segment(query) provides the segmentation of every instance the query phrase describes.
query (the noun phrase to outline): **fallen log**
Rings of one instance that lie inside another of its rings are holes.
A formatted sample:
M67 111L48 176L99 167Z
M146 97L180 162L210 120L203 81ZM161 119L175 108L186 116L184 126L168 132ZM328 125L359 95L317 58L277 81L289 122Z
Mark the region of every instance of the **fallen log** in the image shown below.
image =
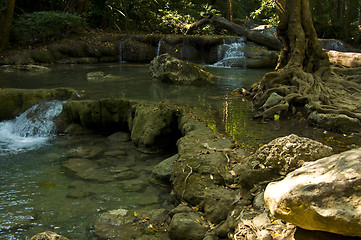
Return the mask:
M214 26L216 30L222 30L224 29L229 31L236 35L244 37L255 43L265 46L273 50L281 50L281 42L274 36L272 36L262 33L259 31L252 30L227 20L221 16L213 15L209 15L209 16L198 21L190 25L188 29L187 33L192 33L195 29L200 28L208 24L210 24Z

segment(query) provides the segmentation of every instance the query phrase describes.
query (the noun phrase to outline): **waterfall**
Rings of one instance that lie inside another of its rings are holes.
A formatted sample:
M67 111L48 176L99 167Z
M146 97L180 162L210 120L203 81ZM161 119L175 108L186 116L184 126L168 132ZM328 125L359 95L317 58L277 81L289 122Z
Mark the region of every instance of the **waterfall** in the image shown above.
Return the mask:
M160 39L157 46L156 56L159 56L160 54L161 47L163 39L164 38L160 38Z
M244 40L243 38L228 38L223 40L223 44L219 45L218 48L217 56L218 60L217 62L213 64L213 66L220 67L238 67L245 68L246 66L246 59L245 54L243 50L245 45Z
M119 62L121 63L125 63L126 61L124 59L124 42L120 42L119 49Z
M37 104L30 108L13 120L0 122L0 154L18 152L37 148L44 144L55 136L56 126L53 120L62 112L62 101L49 101Z

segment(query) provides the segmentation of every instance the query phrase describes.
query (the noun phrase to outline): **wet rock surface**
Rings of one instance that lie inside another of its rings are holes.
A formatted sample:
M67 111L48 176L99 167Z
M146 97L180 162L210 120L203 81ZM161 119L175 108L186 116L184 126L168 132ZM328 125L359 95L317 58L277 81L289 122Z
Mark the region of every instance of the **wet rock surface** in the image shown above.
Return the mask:
M175 84L202 84L211 83L211 79L212 75L204 70L200 67L193 64L189 62L178 59L166 53L161 55L157 57L151 62L149 67L151 76L153 79L158 80L163 82L167 82Z
M318 230L351 236L361 236L360 215L358 210L360 207L361 196L359 184L361 181L360 169L361 149L359 148L321 159L315 162L309 163L298 169L288 174L285 179L279 182L269 184L266 189L265 194L265 200L272 214L277 217L285 220L303 228L311 230Z
M54 232L48 231L46 232L45 232L37 234L31 238L29 239L32 240L69 240L69 239Z
M341 133L352 132L358 132L361 127L361 123L357 118L353 118L343 114L326 114L314 112L312 112L308 117L308 121L313 124L321 126L325 129L337 132L343 132Z
M89 72L86 77L87 79L87 81L92 82L99 83L115 81L118 81L122 78L119 76L114 75L110 74L107 74L103 72Z
M0 102L2 103L0 106L0 120L6 120L15 118L18 115L37 103L47 100L47 101L54 100L67 100L75 96L76 90L68 88L44 89L9 89L0 89Z
M168 217L167 211L164 209L160 209L148 211L132 211L124 209L115 209L107 212L101 215L96 221L94 225L94 230L96 235L104 239L124 240L135 239L153 239L168 240L169 238L167 233L164 227Z

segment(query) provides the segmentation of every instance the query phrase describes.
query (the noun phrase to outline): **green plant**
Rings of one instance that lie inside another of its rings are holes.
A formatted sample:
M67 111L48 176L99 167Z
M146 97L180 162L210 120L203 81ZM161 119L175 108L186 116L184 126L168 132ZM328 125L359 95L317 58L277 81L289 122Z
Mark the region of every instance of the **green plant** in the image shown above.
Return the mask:
M63 12L49 11L43 11L41 12L35 12L21 15L15 18L13 22L12 33L12 40L20 44L33 44L39 42L43 42L43 43L63 38L72 34L76 32L81 31L84 26L84 20L79 16Z

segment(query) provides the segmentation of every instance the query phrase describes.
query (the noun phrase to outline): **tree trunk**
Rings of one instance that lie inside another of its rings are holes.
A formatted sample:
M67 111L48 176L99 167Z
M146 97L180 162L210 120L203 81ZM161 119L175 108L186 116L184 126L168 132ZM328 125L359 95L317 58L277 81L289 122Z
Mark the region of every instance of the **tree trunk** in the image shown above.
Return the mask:
M254 104L257 109L263 112L257 116L264 118L273 118L275 114L280 115L287 115L302 112L307 115L315 110L317 113L337 114L341 113L361 121L361 86L348 82L334 75L332 75L328 56L319 43L313 24L308 0L277 0L277 8L280 18L280 23L277 30L277 34L282 44L278 62L275 72L268 73L263 77L262 81L252 88ZM273 92L283 96L282 100L271 106L265 104Z
M15 0L6 0L4 10L1 10L0 17L0 50L2 50L6 48L9 40L11 30L13 14L14 10L15 2Z
M233 22L233 0L227 0L227 10L226 19L229 21Z

